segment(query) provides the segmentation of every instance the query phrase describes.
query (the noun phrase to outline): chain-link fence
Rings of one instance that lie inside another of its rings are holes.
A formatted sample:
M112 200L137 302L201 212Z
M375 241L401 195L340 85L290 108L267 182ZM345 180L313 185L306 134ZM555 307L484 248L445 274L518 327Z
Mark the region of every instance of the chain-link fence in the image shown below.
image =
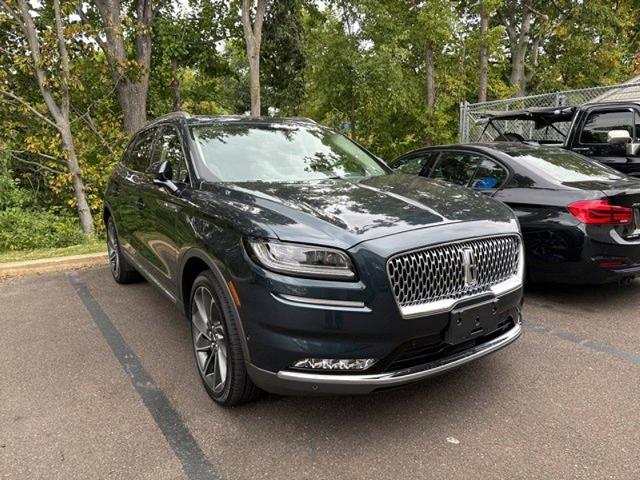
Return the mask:
M623 101L640 101L640 76L624 84L558 92L471 104L465 103L460 104L460 127L459 136L462 143L482 141L491 141L500 134L490 126L485 129L486 123L478 122L485 113L509 111L541 107L552 107L577 106L587 103L593 103ZM550 128L536 130L534 122L523 120L493 120L493 124L503 132L517 133L530 140L564 141L564 139L558 132ZM565 134L570 127L570 122L560 122L553 125Z

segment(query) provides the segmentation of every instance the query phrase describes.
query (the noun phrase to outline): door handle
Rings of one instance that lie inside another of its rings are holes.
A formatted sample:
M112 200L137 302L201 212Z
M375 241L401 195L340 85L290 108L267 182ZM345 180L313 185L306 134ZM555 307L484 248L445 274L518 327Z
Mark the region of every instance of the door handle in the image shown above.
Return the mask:
M140 198L136 201L136 205L139 209L143 209L145 207L145 203L143 199L141 198Z

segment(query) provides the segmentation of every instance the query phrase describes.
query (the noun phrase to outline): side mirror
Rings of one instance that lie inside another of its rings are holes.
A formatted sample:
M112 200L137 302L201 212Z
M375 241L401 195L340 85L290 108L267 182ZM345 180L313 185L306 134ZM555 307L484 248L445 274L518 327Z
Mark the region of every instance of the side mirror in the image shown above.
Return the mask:
M157 185L164 187L172 193L176 193L179 189L172 180L173 176L172 168L170 162L166 161L163 161L158 168L156 175L153 182Z
M631 142L631 136L627 130L612 130L607 133L607 143L614 145L625 144Z

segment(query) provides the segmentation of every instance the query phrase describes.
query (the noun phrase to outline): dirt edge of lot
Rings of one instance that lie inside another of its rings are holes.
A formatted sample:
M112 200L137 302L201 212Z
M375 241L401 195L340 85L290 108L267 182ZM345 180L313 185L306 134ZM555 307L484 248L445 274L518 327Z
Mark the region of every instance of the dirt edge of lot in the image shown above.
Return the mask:
M0 263L0 280L29 275L35 275L47 273L78 269L91 268L107 265L108 257L106 252L102 253L96 253L44 259L4 263Z

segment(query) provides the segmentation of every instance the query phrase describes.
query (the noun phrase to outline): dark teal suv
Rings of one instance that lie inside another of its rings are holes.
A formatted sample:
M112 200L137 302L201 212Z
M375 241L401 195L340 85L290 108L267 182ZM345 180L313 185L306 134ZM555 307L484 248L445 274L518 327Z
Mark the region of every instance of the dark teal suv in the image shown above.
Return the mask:
M520 231L514 215L505 205L460 187L392 172L383 162L349 139L310 120L233 117L195 117L180 112L156 120L135 135L107 185L104 211L111 269L116 282L127 283L144 276L184 311L190 320L196 365L208 394L221 405L233 405L252 399L263 390L284 394L321 394L364 393L413 382L444 371L504 347L520 335L523 262Z

